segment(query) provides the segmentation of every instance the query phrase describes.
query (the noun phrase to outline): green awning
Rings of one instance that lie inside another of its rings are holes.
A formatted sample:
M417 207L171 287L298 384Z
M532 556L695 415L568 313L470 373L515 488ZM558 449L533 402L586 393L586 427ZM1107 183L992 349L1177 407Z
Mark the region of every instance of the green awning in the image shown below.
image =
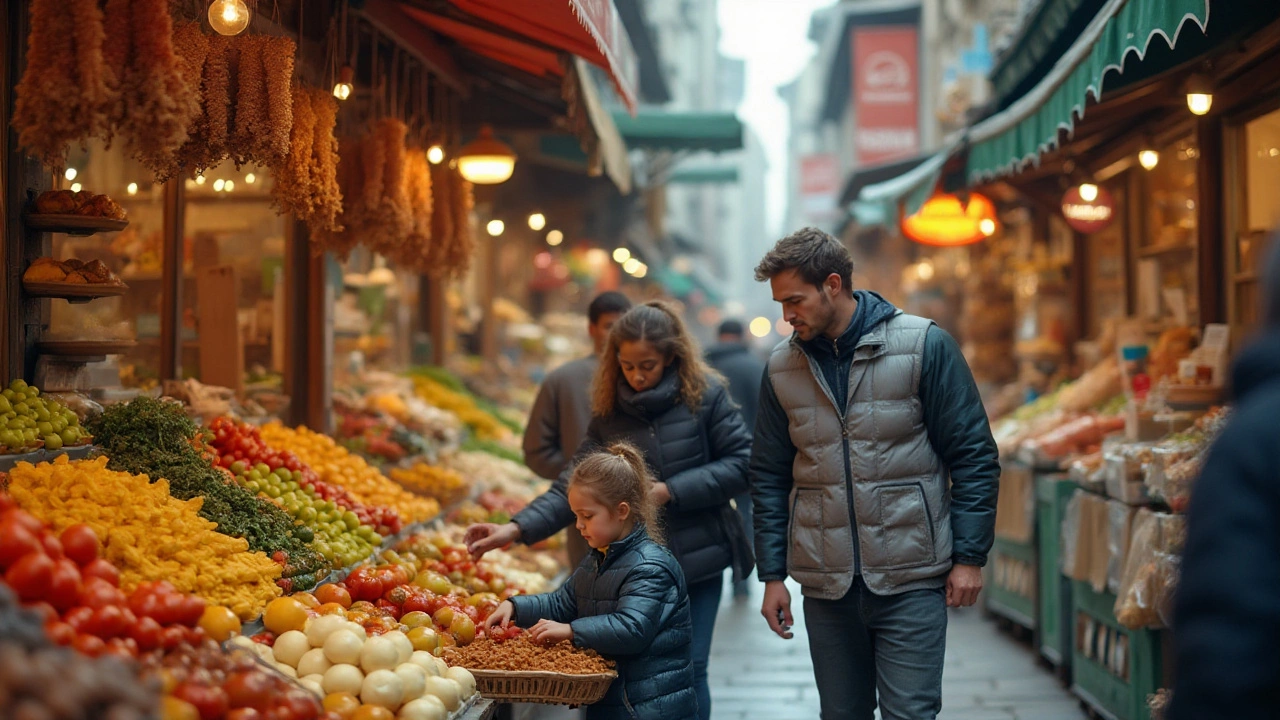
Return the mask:
M962 138L959 134L947 139L942 149L927 158L908 171L891 179L863 187L849 211L862 226L885 225L897 222L899 202L904 205L904 215L910 215L918 211L934 193L947 162L960 147Z
M672 172L667 181L668 185L677 184L730 184L739 182L739 173L737 167L727 166L719 167L705 167L683 168Z
M1071 131L1076 121L1083 117L1088 96L1099 98L1107 72L1123 72L1126 54L1134 52L1142 59L1156 36L1163 36L1171 47L1175 46L1180 32L1192 21L1205 31L1209 20L1209 0L1109 0L1071 48L1040 83L1006 110L985 120L971 128L967 176L970 183L980 183L1016 171L1057 146L1059 130Z
M733 113L707 113L643 111L633 117L624 113L614 113L614 120L628 147L678 151L683 150L720 152L741 149L743 145L743 124Z

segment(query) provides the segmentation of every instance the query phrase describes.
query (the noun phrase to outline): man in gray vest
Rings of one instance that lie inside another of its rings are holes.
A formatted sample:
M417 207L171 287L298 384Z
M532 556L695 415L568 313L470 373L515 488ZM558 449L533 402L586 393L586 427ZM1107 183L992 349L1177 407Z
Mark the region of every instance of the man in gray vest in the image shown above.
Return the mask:
M596 296L588 307L588 333L593 343L593 354L561 365L546 376L537 394L523 438L523 448L526 465L541 477L553 480L559 477L573 457L582 441L591 417L591 386L606 339L614 322L631 308L631 301L620 292L608 291ZM590 550L581 534L571 529L567 534L567 546L571 567L575 569Z
M756 268L756 280L768 282L795 334L774 349L763 377L751 464L758 577L767 584L762 613L778 636L792 638L788 575L803 588L805 619L824 720L871 720L878 701L883 720L931 720L939 714L948 607L972 606L982 587L982 570L993 541L999 472L998 453L975 382L955 340L929 320L905 314L875 293L851 289L852 259L839 240L809 227L778 242Z

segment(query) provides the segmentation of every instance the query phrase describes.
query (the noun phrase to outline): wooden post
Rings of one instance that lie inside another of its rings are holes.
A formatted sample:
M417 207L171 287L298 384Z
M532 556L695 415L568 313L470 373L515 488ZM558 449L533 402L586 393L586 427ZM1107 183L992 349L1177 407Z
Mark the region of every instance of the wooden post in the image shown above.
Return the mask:
M185 189L180 178L172 178L164 185L164 216L162 236L163 249L159 377L163 380L182 380L182 331L185 246L184 239L185 222L184 217Z
M1224 231L1224 125L1220 116L1210 115L1198 119L1196 127L1196 143L1199 153L1197 176L1199 193L1197 210L1198 246L1198 299L1200 324L1229 322L1226 311L1225 295L1226 259Z
M322 433L329 427L333 379L332 366L333 343L331 322L333 298L326 279L325 266L326 256L312 255L309 240L309 230L304 223L295 221L286 225L285 300L286 323L289 329L286 341L285 390L290 398L290 423L296 425L304 424Z

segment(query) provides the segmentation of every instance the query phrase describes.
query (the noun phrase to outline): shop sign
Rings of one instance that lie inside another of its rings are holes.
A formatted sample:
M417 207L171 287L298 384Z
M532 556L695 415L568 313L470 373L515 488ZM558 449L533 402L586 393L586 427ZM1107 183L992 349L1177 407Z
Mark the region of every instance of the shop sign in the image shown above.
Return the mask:
M800 195L802 211L806 222L810 224L820 224L839 217L838 198L840 178L837 158L833 154L825 153L804 155L800 160Z
M1085 234L1092 234L1100 232L1110 226L1115 217L1116 211L1114 197L1104 188L1098 186L1097 197L1091 202L1085 201L1081 196L1079 187L1072 187L1064 196L1062 202L1062 213L1068 225L1078 232Z
M862 167L880 164L916 155L920 149L919 122L918 31L916 26L868 26L853 29L852 55L854 86L854 144L857 164Z

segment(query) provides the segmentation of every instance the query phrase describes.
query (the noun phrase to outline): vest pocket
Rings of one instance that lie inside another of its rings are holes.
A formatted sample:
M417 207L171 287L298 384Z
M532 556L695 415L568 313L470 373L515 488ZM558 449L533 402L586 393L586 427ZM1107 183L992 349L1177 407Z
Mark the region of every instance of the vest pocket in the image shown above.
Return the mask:
M884 570L903 569L933 565L936 561L936 549L931 517L922 483L914 483L879 485L873 490L879 523L874 530L878 538L872 545L875 555L863 559L867 567Z
M823 547L825 529L823 521L822 502L823 490L818 488L797 488L791 514L789 548L789 567L796 569L825 570Z

